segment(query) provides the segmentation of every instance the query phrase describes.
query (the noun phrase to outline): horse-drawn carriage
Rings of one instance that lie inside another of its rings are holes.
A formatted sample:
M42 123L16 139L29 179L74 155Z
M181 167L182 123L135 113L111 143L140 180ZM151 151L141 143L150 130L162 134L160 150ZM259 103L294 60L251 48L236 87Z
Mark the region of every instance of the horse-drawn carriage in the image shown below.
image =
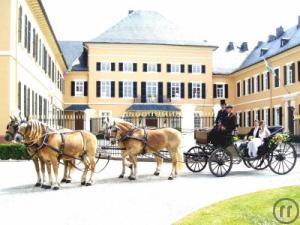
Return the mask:
M185 163L188 169L193 172L201 172L208 165L212 174L218 177L224 177L231 171L233 164L238 164L242 162L249 168L252 168L258 170L262 170L269 167L273 173L281 175L289 173L295 166L297 158L297 153L295 148L287 139L279 142L274 142L274 137L283 131L283 127L269 127L271 134L258 149L258 157L249 157L248 153L247 142L242 143L238 145L234 143L233 136L226 136L226 144L216 146L208 142L208 138L207 138L209 130L196 130L194 135L197 145L192 147L185 154L184 152Z

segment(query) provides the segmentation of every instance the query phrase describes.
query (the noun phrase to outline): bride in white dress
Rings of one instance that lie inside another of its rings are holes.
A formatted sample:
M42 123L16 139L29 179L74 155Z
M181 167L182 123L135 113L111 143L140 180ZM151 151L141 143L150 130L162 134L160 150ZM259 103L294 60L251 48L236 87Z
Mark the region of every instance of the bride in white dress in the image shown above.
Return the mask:
M265 125L264 121L260 121L259 124L260 128L258 137L252 139L248 144L249 156L252 157L257 157L258 147L262 145L264 140L264 138L266 138L270 136L270 132L266 125Z

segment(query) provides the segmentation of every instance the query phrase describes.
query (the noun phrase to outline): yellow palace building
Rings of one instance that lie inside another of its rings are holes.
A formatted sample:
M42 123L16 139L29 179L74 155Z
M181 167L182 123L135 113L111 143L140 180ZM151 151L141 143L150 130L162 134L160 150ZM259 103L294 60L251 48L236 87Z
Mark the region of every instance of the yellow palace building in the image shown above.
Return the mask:
M1 0L0 14L8 15L0 23L1 31L5 31L4 39L0 40L0 67L2 80L0 84L3 94L1 100L0 135L4 132L9 116L20 112L25 115L56 117L63 113L68 116L82 116L85 121L74 124L76 129L91 129L90 119L104 117L150 117L140 125L153 126L161 126L160 121L152 119L156 117L174 118L166 125L177 126L180 122L180 127L188 129L205 126L199 118L212 117L219 108L219 102L222 98L233 105L237 114L241 132L246 132L252 125L254 119L263 119L270 125L282 125L288 130L299 135L300 129L298 120L300 101L300 18L295 26L287 30L280 27L276 29L275 35L270 35L266 42L260 42L251 50L246 42L236 45L231 42L226 46L221 47L189 36L160 14L152 11L136 11L130 10L127 17L94 39L87 41L57 41L40 0L15 1ZM267 71L264 59L273 67L272 75ZM68 67L68 72L64 73Z

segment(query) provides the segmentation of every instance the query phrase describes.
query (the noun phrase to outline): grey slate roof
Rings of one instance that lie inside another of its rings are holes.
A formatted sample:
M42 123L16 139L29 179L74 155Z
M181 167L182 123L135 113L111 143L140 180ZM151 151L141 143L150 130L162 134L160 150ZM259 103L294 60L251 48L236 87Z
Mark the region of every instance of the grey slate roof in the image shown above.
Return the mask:
M74 104L72 105L71 105L64 109L64 111L83 111L87 109L91 109L90 108L87 104Z
M216 47L202 40L198 37L191 37L194 35L188 35L187 32L183 32L180 28L168 20L158 12L150 11L134 11L118 23L104 32L104 33L88 42L97 43L123 43L146 44L155 44L178 45L207 46Z
M84 42L78 41L59 41L60 48L61 48L67 63L68 68L71 67L73 71L86 71L87 69L87 55L85 50L84 52L83 43Z
M276 55L296 46L300 45L300 28L297 29L297 25L293 27L284 32L282 36L270 42L264 42L258 47L254 49L244 61L238 69L239 70L243 69L261 61L265 58L267 59L268 58ZM290 38L289 42L288 42L285 46L281 47L281 38ZM262 48L267 48L268 50L266 54L260 57L260 53Z
M126 110L129 111L180 111L180 109L173 105L165 104L150 104L146 103L144 104L133 104Z

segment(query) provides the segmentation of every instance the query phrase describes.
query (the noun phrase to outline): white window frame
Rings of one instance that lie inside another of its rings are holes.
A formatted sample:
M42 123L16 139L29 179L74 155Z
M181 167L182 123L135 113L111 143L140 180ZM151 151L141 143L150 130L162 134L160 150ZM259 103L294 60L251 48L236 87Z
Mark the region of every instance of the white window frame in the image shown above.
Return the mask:
M255 75L253 79L254 79L254 93L257 93L258 91L258 85L259 79L259 75L257 75L259 74Z
M240 123L239 125L240 119L240 115L241 111L239 111L236 113L237 123L240 127L241 125Z
M171 66L170 67L171 73L177 73L175 74L181 73L181 64L173 63L169 65Z
M249 85L249 77L248 77L246 78L245 79L245 96L248 96L250 94Z
M279 125L280 119L280 113L279 112L280 106L275 106L274 109L274 114L275 112L274 118L275 122L274 120L274 126L279 126L280 124Z
M253 121L258 120L259 109L254 109L254 116Z
M286 66L286 74L287 72L286 77L286 85L291 85L293 84L292 79L292 71L291 67L293 63L294 62L289 62L291 63L287 63Z
M105 72L111 72L111 62L101 62L101 66L100 71Z
M264 72L263 73L263 88L262 86L263 90L263 91L267 91L268 89L268 72L266 71Z
M123 62L123 72L133 72L133 63L131 62Z
M133 81L123 81L123 98L129 98L127 99L133 98Z
M147 102L157 102L158 94L158 82L156 81L147 81L146 84L146 94ZM155 95L153 95L149 96L149 91L150 89L152 93L153 90L157 90L155 92Z
M111 81L106 80L102 80L101 83L101 95L100 93L101 98L111 98ZM108 88L108 91L105 89Z
M202 99L202 83L200 82L192 82L192 99ZM195 93L194 90L194 89L198 89L199 88L199 96L195 96L196 91ZM198 86L199 84L199 87Z
M192 67L192 74L202 74L202 64L193 64L191 65Z
M215 84L216 86L216 98L219 99L224 99L225 97L225 84L221 83L217 83ZM219 94L218 89L221 90L222 94L222 96L217 95ZM223 86L220 88L218 88L218 84L219 85Z
M242 89L241 85L242 87L242 82L240 80L236 82L236 87L237 87L239 83L239 94L240 94L238 97L238 88L236 91L236 97L239 98L242 96Z
M249 115L249 111L251 115L251 111L250 110L246 110L245 113L245 127L247 127L248 129L249 125L250 118Z
M171 99L180 99L181 97L181 83L179 82L171 82ZM174 90L172 89L178 90L178 96L174 96L173 98L173 92Z
M74 80L75 84L75 93L74 93L76 97L80 97L84 96L84 84L85 80ZM78 91L77 88L79 86L81 86L82 90Z
M266 125L268 126L270 122L269 119L269 113L268 115L269 111L268 112L269 108L270 107L266 107L262 110L264 110L264 119L263 119Z
M279 88L281 85L281 81L280 77L281 77L280 71L280 67L277 67L273 68L273 75L274 73L273 80L273 86L274 88ZM278 77L279 83L278 87L275 86L275 70L278 70Z
M202 112L200 111L195 111L194 114L194 126L195 128L199 128L202 129L203 127L203 120L201 119L202 117ZM198 117L198 120L195 119ZM196 124L197 121L197 126Z
M157 73L158 71L158 64L156 63L147 63L147 72L152 73Z

